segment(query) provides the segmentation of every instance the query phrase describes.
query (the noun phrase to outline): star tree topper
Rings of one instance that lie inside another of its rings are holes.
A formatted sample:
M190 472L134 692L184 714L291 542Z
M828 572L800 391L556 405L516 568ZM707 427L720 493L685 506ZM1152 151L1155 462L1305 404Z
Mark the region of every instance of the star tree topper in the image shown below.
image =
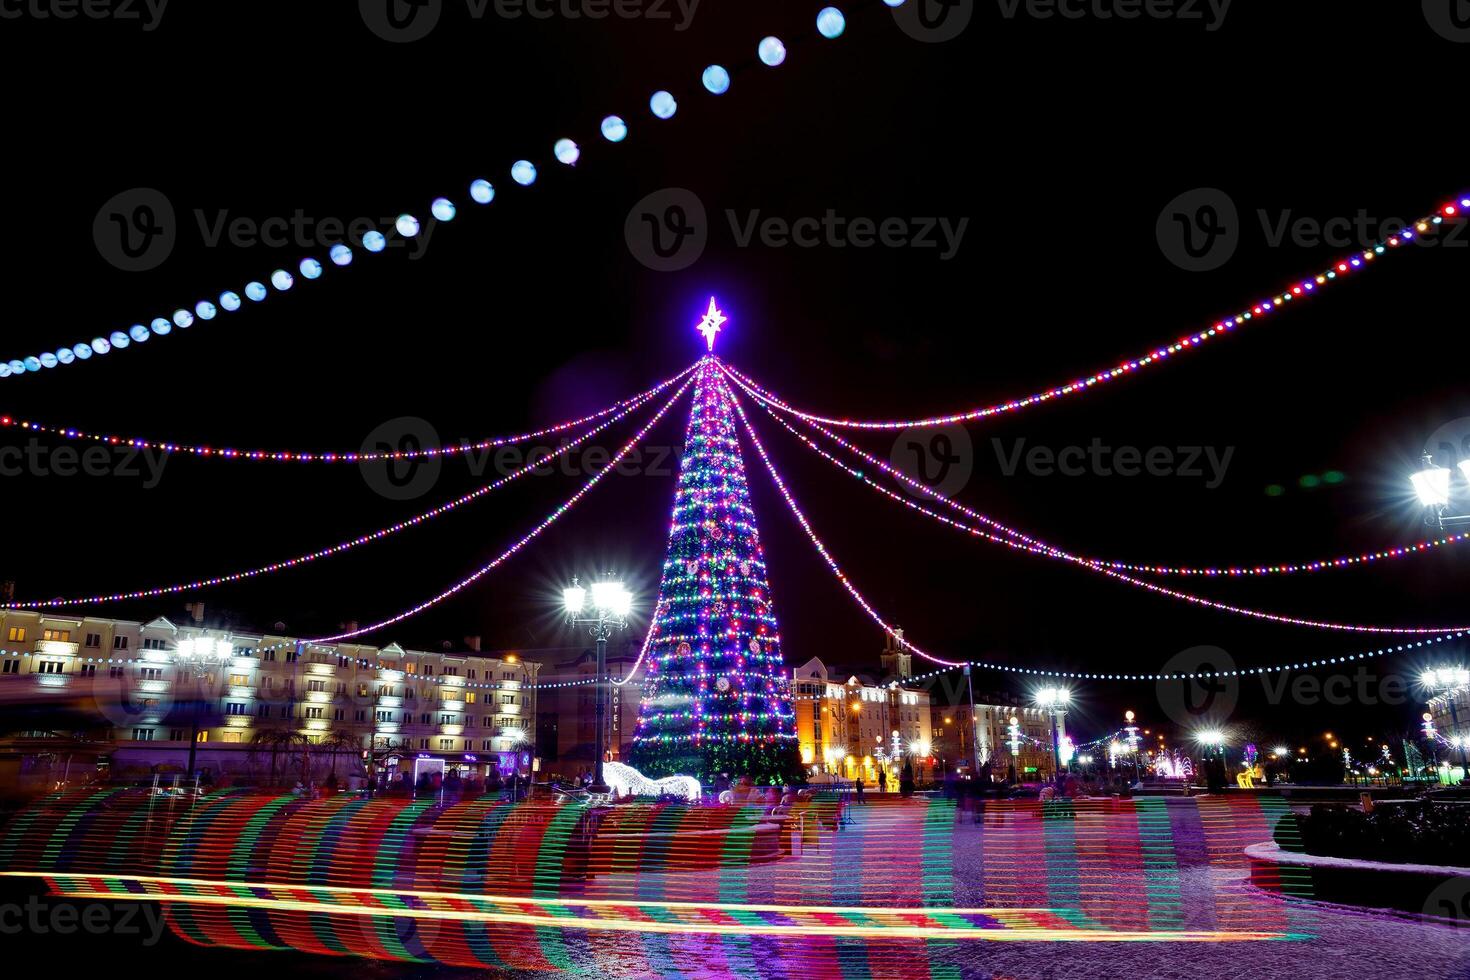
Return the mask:
M717 307L716 299L711 296L708 310L696 328L704 336L709 350L712 354L717 334L721 331L721 326L729 320Z

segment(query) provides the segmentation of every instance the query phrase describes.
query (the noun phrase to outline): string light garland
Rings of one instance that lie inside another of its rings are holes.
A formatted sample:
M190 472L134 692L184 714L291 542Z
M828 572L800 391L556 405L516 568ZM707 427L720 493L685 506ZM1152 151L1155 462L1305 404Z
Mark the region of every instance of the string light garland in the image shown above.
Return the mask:
M1199 679L1239 678L1300 671L1345 665L1413 651L1466 638L1470 633L1461 631L1361 652L1289 663L1217 671L1209 670L1173 673L1134 672L1130 673L1089 672L1023 667L986 661L972 661L950 665L942 669L909 678L910 683L922 682L966 666L995 672L1058 680L1165 682Z
M580 427L630 406L643 403L682 380L695 369L691 366L651 388L581 418L556 423L538 430L507 436L499 436L453 446L428 447L415 450L359 451L241 450L128 437L88 431L71 427L60 427L0 414L0 429L11 428L78 441L88 441L104 445L221 460L257 462L328 463L358 464L379 461L403 461L424 458L449 457L532 441Z
M813 529L768 455L733 392L729 392L730 399L747 436L766 468L780 494L811 542L838 580L862 609L897 643L924 659L949 667L964 666L961 662L945 660L927 653L905 639L903 635L883 619L847 577Z
M333 642L367 634L408 619L456 595L483 577L520 551L574 506L636 447L676 403L694 381L690 379L684 381L669 401L600 469L578 490L531 530L494 559L437 595L395 615L367 626L328 636L314 638L307 642L320 643Z
M1308 561L1248 566L1187 566L1131 563L1085 556L1072 556L1085 563L1115 570L1164 575L1206 577L1247 577L1316 572L1335 569L1355 568L1379 562L1417 555L1470 540L1470 533L1452 533L1436 539L1428 539L1376 551ZM947 498L880 458L866 451L821 424L807 421L806 425L872 466L928 497L942 501L974 520L1006 536L1031 546L1038 553L1065 553L1062 549ZM775 414L780 409L761 395L750 378L722 361L721 366L734 382L803 442L808 440ZM809 447L820 454L821 450L808 442Z
M186 330L199 322L215 320L222 312L233 315L274 295L291 292L299 279L311 282L321 279L329 267L346 270L356 267L357 248L370 255L384 254L390 241L382 230L372 229L361 234L355 246L339 242L328 249L329 264L309 255L299 260L294 273L287 268L277 268L264 278L248 281L239 293L232 289L178 308L170 314L73 344L25 357L0 361L0 379L42 373L172 334L175 329ZM701 71L700 87L713 96L722 95L729 89L733 72L715 64ZM766 67L776 68L786 60L787 48L778 37L765 36L756 45L757 58ZM816 24L822 36L833 39L840 35L847 21L837 7L824 7L817 16ZM657 90L648 101L650 114L661 121L672 118L680 104L668 90ZM605 141L616 146L628 139L629 127L623 116L607 115L598 126ZM537 184L538 168L533 160L517 159L507 170L512 182L527 189ZM579 162L582 150L574 139L564 137L555 141L550 151L558 162L571 167ZM467 194L476 205L487 206L496 198L496 187L489 179L477 178L468 185ZM413 213L402 213L393 221L391 230L404 240L419 236L423 222ZM428 207L429 214L442 224L455 220L459 209L450 197L435 196Z
M363 545L369 544L425 523L486 495L566 454L648 402L654 395L646 394L600 424L567 441L545 456L539 456L503 477L413 517L325 548L246 570L172 585L84 597L0 603L0 609L38 609L80 605L94 605L112 602L153 598L247 580L276 572L292 569L325 558L341 554Z
M1170 588L1115 571L1035 540L1025 543L994 534L940 514L877 483L861 471L854 469L821 448L771 412L773 418L805 445L836 466L890 499L913 511L961 532L1017 551L1065 561L1132 586L1174 599L1214 610L1281 624L1347 632L1410 635L1422 635L1446 633L1470 628L1466 626L1383 626L1341 623L1273 613L1230 604ZM965 513L969 510L936 493L931 493L932 497Z
M1088 376L1015 399L945 415L903 420L867 420L826 416L795 408L769 391L758 388L763 399L806 421L845 428L889 430L936 426L971 421L1012 413L1043 403L1078 394L1165 361L1178 354L1190 352L1253 321L1270 316L1319 293L1323 288L1377 264L1378 259L1391 253L1470 208L1470 195L1442 205L1435 214L1422 218L1413 225L1365 250L1343 257L1318 274L1301 279L1273 295L1257 301L1235 315L1222 318L1203 329Z

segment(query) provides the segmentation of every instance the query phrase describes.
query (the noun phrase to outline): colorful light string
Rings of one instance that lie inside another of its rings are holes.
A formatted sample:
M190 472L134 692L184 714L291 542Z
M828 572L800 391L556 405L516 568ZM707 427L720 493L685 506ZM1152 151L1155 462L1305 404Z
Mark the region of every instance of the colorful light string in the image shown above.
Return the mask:
M527 442L573 429L605 417L626 407L643 403L685 378L695 367L691 366L651 388L578 419L559 422L541 429L508 436L490 437L477 442L412 450L366 451L237 450L97 433L71 427L60 427L0 414L0 427L45 434L65 439L87 441L105 445L214 459L254 462L329 463L359 464L380 461L402 461L426 458L444 458Z
M503 477L410 518L322 549L250 569L189 582L138 590L91 596L37 601L0 603L0 609L38 609L144 599L233 583L299 567L317 560L341 554L360 546L372 543L427 522L486 495L564 455L648 402L658 388L627 403L625 408L542 457L538 457Z
M1470 629L1466 626L1376 626L1325 621L1268 612L1221 602L1130 576L1061 550L1034 538L1017 540L994 534L942 515L877 483L861 471L849 466L797 431L767 407L768 413L805 445L836 466L890 499L913 511L971 536L1018 551L1064 561L1135 587L1174 599L1219 611L1281 624L1348 632L1413 635L1438 634ZM893 468L884 466L885 470L916 489L963 513L973 516L974 512L915 481Z
M1122 377L1129 376L1178 354L1191 351L1256 319L1272 315L1300 300L1316 295L1320 288L1349 276L1352 272L1372 266L1378 258L1397 250L1403 245L1465 211L1470 211L1470 195L1445 204L1433 215L1424 217L1402 231L1369 248L1338 260L1322 272L1292 284L1279 293L1256 302L1240 313L1222 318L1208 327L1081 379L1066 382L1021 398L944 415L904 420L866 420L825 416L796 408L767 390L758 389L763 399L805 421L846 428L889 430L937 426L977 420L1014 412L1079 393Z
M605 466L597 471L585 484L530 531L495 558L437 595L395 615L369 625L329 636L314 638L306 642L321 643L333 642L367 634L408 619L456 595L482 578L521 550L574 506L609 472L613 470L631 450L639 444L680 398L694 381L690 379L684 381L669 401L665 403L646 425L621 447Z
M1138 564L1086 556L1072 556L1086 563L1116 570L1165 575L1205 577L1240 577L1313 572L1360 567L1378 562L1417 555L1470 540L1470 533L1452 533L1437 539L1429 539L1377 551L1307 561L1248 566L1188 566L1153 564ZM1043 553L1066 553L1063 549L1016 529L940 494L886 462L818 423L807 421L806 425L869 464L928 497L945 502L970 518ZM721 366L737 385L765 408L778 421L782 421L775 411L784 411L762 396L758 387L749 377L722 361ZM806 438L787 425L787 429L805 442Z

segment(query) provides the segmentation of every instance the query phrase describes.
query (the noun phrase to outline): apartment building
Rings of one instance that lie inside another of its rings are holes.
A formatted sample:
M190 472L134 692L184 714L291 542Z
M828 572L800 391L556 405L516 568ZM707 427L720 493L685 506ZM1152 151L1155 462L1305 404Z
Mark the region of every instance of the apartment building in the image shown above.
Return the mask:
M363 774L364 753L376 769L411 770L415 760L428 757L469 775L529 768L535 753L536 691L540 666L513 653L433 652L347 643L313 644L294 637L177 624L166 618L137 622L24 610L0 611L0 784L77 779L94 767L118 778L185 769L191 738L196 747L196 770L221 778L263 778L268 759L273 769L282 753L316 757L318 769L330 764L342 779Z

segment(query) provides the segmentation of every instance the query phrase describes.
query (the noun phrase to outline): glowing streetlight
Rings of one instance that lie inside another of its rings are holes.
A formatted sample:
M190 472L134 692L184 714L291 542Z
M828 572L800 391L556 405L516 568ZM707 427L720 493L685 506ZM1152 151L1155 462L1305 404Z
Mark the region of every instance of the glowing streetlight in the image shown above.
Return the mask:
M594 582L590 592L591 602L588 606L588 592L574 578L572 586L563 589L563 599L568 625L587 625L596 642L595 689L595 763L593 783L588 788L591 793L603 794L610 791L604 779L604 767L606 734L604 721L607 696L606 644L612 632L627 628L627 618L632 609L633 597L620 581L608 578Z
M1071 695L1069 689L1058 687L1045 687L1035 693L1035 703L1050 713L1054 764L1054 778L1059 781L1062 767L1059 728L1060 722L1065 713L1065 708L1070 702Z

